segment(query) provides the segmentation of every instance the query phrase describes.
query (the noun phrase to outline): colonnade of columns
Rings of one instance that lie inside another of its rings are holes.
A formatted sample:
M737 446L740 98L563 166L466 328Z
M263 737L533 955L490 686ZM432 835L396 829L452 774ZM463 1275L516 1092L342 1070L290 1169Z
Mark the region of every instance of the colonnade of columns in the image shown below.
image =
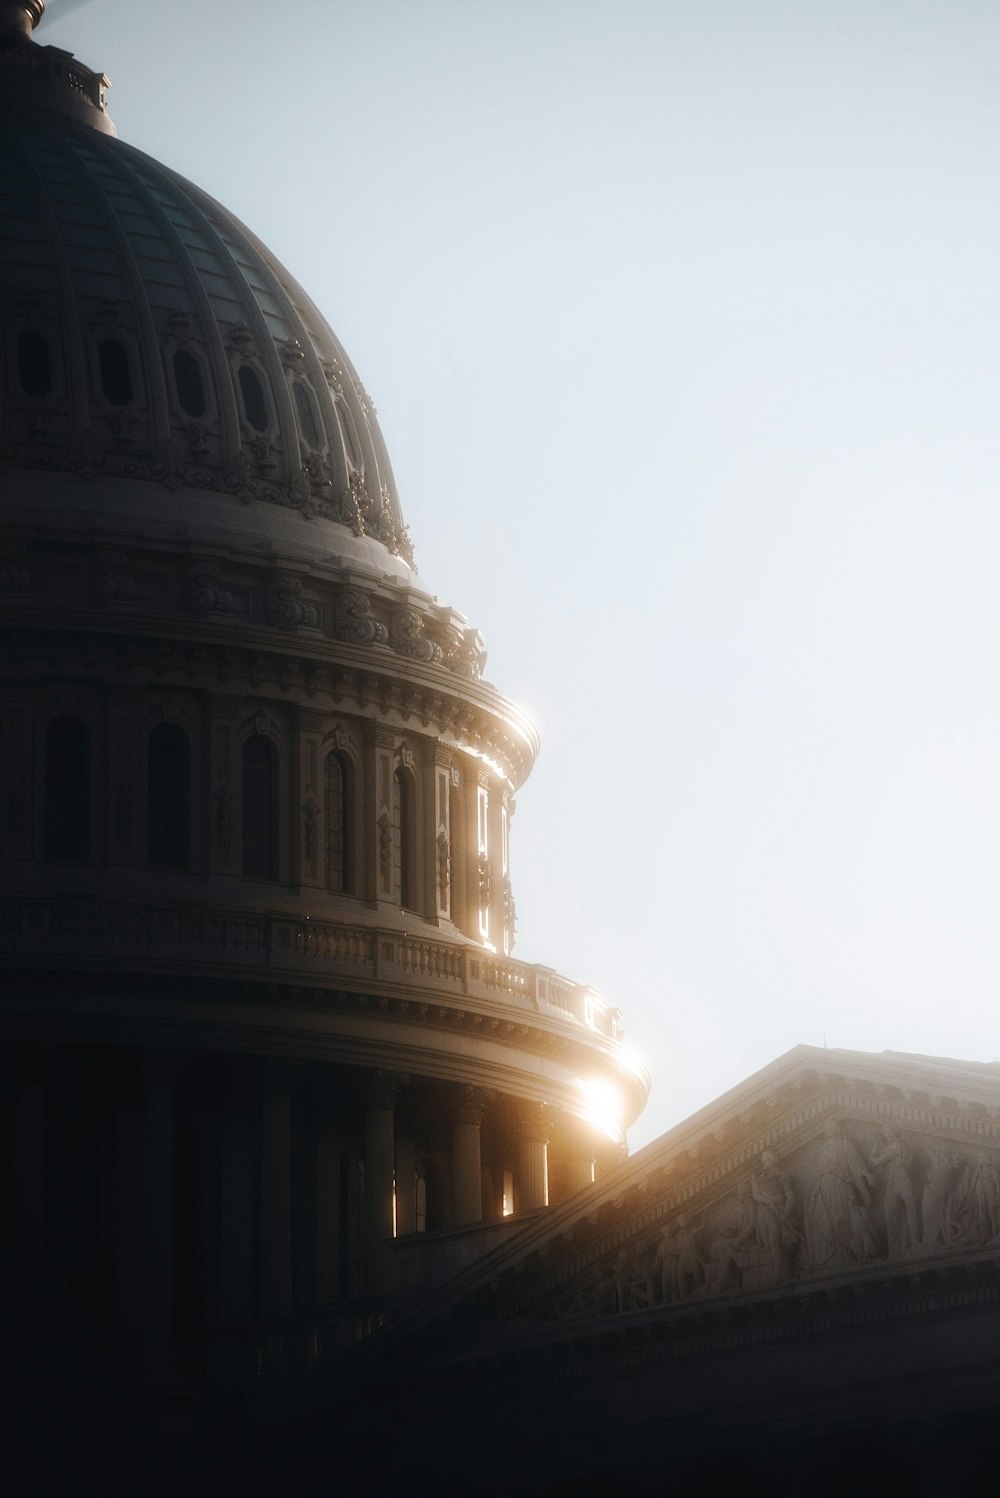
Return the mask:
M296 1071L287 1063L268 1061L257 1067L250 1114L240 1113L223 1088L214 1098L214 1176L199 1188L213 1203L210 1225L217 1319L222 1329L288 1320L303 1308L296 1296L296 1196L302 1177L295 1113ZM177 1276L178 1212L176 1161L179 1056L152 1050L126 1058L128 1089L105 1107L114 1198L110 1208L112 1251L111 1332L119 1369L156 1379L171 1370L175 1337ZM317 1128L311 1141L317 1190L312 1209L317 1253L345 1255L344 1240L344 1140L353 1138L363 1184L357 1195L357 1273L316 1274L315 1303L385 1297L394 1291L394 1239L418 1232L417 1191L422 1146L400 1107L411 1081L403 1073L356 1073L353 1119L325 1146ZM421 1083L423 1106L441 1096L436 1139L443 1123L451 1146L440 1155L449 1178L447 1211L437 1224L453 1230L469 1229L501 1215L497 1171L513 1173L515 1214L539 1211L549 1203L548 1119L544 1107L502 1100L504 1130L491 1129L489 1170L484 1170L483 1123L496 1094L477 1086ZM17 1067L14 1103L14 1234L11 1248L20 1366L39 1368L44 1352L46 1238L51 1229L47 1192L50 1107L55 1100L46 1051L22 1054ZM563 1196L593 1180L593 1156L581 1145L574 1158L562 1157ZM200 1266L195 1277L205 1285L213 1273Z

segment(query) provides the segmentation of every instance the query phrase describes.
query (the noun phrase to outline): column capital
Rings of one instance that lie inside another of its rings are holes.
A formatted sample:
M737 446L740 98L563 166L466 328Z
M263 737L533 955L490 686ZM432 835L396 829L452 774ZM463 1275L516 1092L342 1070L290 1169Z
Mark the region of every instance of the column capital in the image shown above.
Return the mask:
M409 1075L404 1073L381 1069L370 1073L364 1078L363 1093L365 1103L368 1108L394 1108L400 1096L410 1080Z
M265 1057L261 1069L261 1083L265 1095L290 1095L294 1088L297 1076L297 1069L295 1064L283 1058L273 1057Z
M520 1141L525 1144L548 1144L550 1132L549 1111L544 1103L528 1103L521 1106L518 1117L518 1130Z
M469 1084L461 1084L452 1092L451 1103L451 1114L454 1122L480 1125L484 1111L495 1099L496 1094L493 1090Z
M142 1079L145 1087L172 1087L175 1081L176 1059L174 1051L156 1048L145 1048L142 1054Z

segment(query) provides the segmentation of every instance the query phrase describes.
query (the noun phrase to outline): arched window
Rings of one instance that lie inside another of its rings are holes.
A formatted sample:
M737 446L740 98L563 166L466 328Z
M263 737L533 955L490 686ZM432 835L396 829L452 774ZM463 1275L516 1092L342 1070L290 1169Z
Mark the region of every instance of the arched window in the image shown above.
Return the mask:
M131 373L127 349L121 342L115 339L103 339L99 345L99 364L103 393L108 401L117 406L126 406L131 402L133 394Z
M245 364L239 368L238 379L245 415L250 425L259 432L265 432L268 427L268 414L262 385L256 370Z
M31 398L40 399L48 395L52 387L51 361L48 341L44 335L34 330L24 330L18 335L17 348L18 377L22 392Z
M242 759L243 877L268 880L276 877L275 821L277 808L275 751L269 741L258 734L246 739Z
M401 767L395 771L393 783L393 870L394 900L404 908L415 909L417 895L415 798L412 777L405 768Z
M361 469L361 464L359 453L359 447L351 415L343 401L339 400L335 403L346 454L350 466L354 469Z
M44 859L55 862L86 862L90 856L90 746L88 729L80 718L65 714L54 717L47 726L44 751Z
M327 862L327 884L330 891L351 894L356 893L354 868L353 767L346 757L334 751L327 756L326 765Z
M183 411L194 419L204 415L206 410L206 402L200 366L195 356L187 350L179 350L173 354L173 369L178 401Z
M153 866L172 868L187 868L189 861L189 766L190 756L187 735L176 725L164 723L154 727L149 736L148 745L147 799L148 861Z
M304 382L297 380L294 384L294 396L302 434L308 444L314 447L321 446L322 440L311 390Z

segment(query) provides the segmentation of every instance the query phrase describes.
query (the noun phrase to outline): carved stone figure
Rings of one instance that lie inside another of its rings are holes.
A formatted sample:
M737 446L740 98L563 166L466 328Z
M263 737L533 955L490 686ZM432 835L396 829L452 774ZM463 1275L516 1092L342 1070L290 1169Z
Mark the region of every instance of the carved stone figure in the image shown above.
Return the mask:
M390 818L384 810L377 819L380 874L383 887L387 888L390 882L392 863L392 827Z
M962 1172L955 1195L954 1217L957 1242L968 1245L981 1246L1000 1238L1000 1184L990 1153L981 1149Z
M931 1151L931 1163L925 1180L922 1197L922 1221L923 1227L922 1246L925 1251L948 1246L955 1240L956 1232L953 1210L953 1196L957 1159L953 1151L943 1146L934 1146Z
M301 579L278 576L273 581L269 590L267 608L267 623L286 630L294 630L300 627L316 627L318 619L317 607L302 597L303 587Z
M124 552L105 550L98 553L96 560L96 590L99 598L104 604L129 602L134 601L136 596L136 583L129 573L128 555Z
M632 1273L631 1252L626 1249L622 1249L617 1256L614 1267L614 1274L616 1301L616 1311L620 1314L631 1308L630 1296L633 1277Z
M219 582L221 570L218 564L202 561L193 564L191 571L192 588L196 610L203 615L213 612L227 612L232 610L233 604L232 594L221 586Z
M826 1141L818 1161L819 1180L809 1200L806 1231L810 1265L817 1269L833 1269L869 1261L878 1255L871 1215L871 1188L874 1178L856 1144L848 1137L840 1120L832 1118L826 1125Z
M660 1296L664 1304L683 1300L701 1287L705 1278L705 1262L698 1248L695 1233L686 1214L680 1214L672 1228L668 1227L662 1235L657 1253L660 1270Z
M447 903L450 889L450 872L451 850L450 841L446 832L442 829L437 836L437 865L439 893L442 903Z
M306 859L313 866L316 862L319 819L319 807L314 798L310 796L303 804L302 808L303 824L303 849Z
M756 1243L762 1251L768 1273L766 1277L769 1285L785 1283L791 1276L792 1257L801 1237L792 1219L795 1197L789 1178L780 1169L776 1155L771 1151L763 1151L760 1168L750 1180L750 1195L756 1208L754 1227Z
M364 590L348 586L339 592L335 607L334 634L337 639L356 644L385 644L388 638L388 633L384 625L372 616L369 596Z
M396 610L392 617L389 637L391 646L397 653L419 661L440 661L442 656L441 647L425 636L423 620L417 610L405 607Z
M659 1270L659 1303L668 1304L678 1299L677 1284L677 1259L678 1255L673 1228L667 1227L662 1234L656 1252L656 1260Z
M894 1127L888 1127L883 1130L884 1145L871 1159L871 1166L885 1170L884 1208L889 1258L905 1255L919 1240L916 1204L909 1148L900 1130Z
M723 1294L738 1290L743 1286L743 1272L737 1226L731 1224L720 1227L712 1241L709 1258L705 1264L705 1276L703 1290L705 1295Z
M15 594L23 594L29 591L31 583L31 574L26 564L27 550L25 546L8 546L0 549L0 593Z

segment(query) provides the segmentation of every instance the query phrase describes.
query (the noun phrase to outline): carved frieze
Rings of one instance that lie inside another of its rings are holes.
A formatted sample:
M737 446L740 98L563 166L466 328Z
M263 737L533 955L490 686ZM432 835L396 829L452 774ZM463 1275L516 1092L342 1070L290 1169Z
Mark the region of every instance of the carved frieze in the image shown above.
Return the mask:
M300 579L278 575L272 581L268 590L266 615L268 624L291 632L303 627L316 628L318 620L318 607L303 597L303 586Z
M388 632L383 624L372 615L370 596L362 589L354 587L346 587L339 590L336 599L334 615L334 638L354 644L385 644L388 638Z
M383 811L377 819L379 868L382 887L387 890L391 883L392 861L392 827L390 818L387 812Z
M95 559L95 592L99 601L105 605L134 602L137 590L134 578L130 575L128 554L124 551L112 550L100 550Z
M569 1276L529 1314L545 1319L616 1315L643 1309L691 1305L721 1297L808 1286L885 1266L915 1266L931 1257L1000 1251L1000 1152L970 1143L960 1146L888 1123L879 1128L846 1116L830 1115L818 1133L786 1155L767 1147L722 1196L709 1192L650 1212L651 1224L614 1242Z
M428 662L439 662L443 659L441 647L425 635L423 619L417 610L409 607L401 607L393 613L390 625L389 642L396 653L417 660Z
M203 617L213 613L231 613L233 609L233 595L220 584L221 569L218 564L205 561L195 561L191 568L191 588L195 611Z
M436 843L437 859L437 872L439 896L441 904L446 907L449 899L450 884L451 846L447 832L441 830L438 835Z
M22 545L8 545L0 549L0 595L22 596L29 592L32 580L31 573L27 563L27 548Z

